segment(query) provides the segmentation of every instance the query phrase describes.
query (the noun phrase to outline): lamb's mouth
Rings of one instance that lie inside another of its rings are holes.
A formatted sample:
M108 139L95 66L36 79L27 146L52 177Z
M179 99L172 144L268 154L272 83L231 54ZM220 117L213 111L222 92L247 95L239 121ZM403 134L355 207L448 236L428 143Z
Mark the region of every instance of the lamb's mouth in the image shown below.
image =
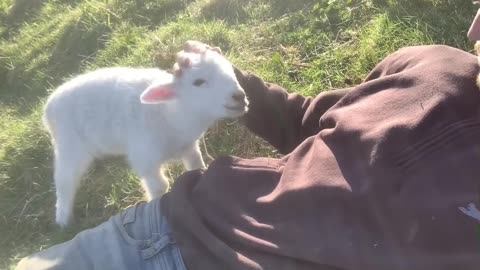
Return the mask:
M237 105L233 106L225 105L223 106L228 110L236 112L242 112L246 110L246 106L244 105Z

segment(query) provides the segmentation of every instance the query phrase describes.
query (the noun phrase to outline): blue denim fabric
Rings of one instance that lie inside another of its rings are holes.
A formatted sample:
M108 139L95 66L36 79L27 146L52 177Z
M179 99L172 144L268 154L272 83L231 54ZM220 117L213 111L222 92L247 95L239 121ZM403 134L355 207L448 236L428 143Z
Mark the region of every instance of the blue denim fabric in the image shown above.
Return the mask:
M18 264L16 269L34 269L38 270L51 269L85 270L89 269L116 270L138 269L147 270L186 270L180 251L174 240L166 220L161 214L160 205L160 200L156 199L150 202L133 206L111 218L97 227L83 231L67 242L57 245L25 258Z

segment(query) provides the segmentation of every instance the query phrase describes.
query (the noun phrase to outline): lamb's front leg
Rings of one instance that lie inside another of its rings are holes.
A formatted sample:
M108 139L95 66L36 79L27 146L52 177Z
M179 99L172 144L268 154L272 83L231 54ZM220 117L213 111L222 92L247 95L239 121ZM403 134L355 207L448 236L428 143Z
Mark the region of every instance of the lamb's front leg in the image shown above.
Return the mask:
M149 201L155 198L159 198L168 190L169 184L168 178L163 174L161 166L166 160L158 153L152 153L151 147L149 150L141 151L139 147L131 150L128 157L131 165L134 170L141 179L142 186L145 191L147 200Z
M191 170L203 168L206 168L199 145L199 141L198 140L194 142L194 143L184 154L182 160L186 170Z
M141 177L141 183L146 195L147 200L150 201L153 199L162 197L167 191L169 187L169 183L168 179L164 174L161 167L159 169L157 166L156 171L154 168L147 170L144 172L139 172L139 176Z

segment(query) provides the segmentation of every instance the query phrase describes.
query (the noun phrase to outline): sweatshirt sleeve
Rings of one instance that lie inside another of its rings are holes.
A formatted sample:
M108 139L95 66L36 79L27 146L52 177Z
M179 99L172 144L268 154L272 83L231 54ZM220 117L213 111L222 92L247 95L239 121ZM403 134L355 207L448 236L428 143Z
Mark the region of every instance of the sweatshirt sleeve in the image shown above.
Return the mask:
M320 130L319 121L321 116L344 96L348 93L350 89L339 89L321 93L315 98L302 96L294 93L289 93L281 87L275 84L267 83L253 74L234 69L240 84L245 91L250 103L248 112L242 119L249 130L264 139L277 149L281 154L288 154L307 138L318 133Z

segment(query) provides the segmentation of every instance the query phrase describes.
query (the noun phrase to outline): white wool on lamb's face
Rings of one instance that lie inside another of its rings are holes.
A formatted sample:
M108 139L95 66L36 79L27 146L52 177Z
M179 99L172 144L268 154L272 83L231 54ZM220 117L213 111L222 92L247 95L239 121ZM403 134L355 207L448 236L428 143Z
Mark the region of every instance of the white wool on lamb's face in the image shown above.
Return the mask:
M174 66L174 76L172 81L166 82L162 80L152 83L144 92L141 96L141 102L145 104L160 104L176 102L183 108L190 112L195 113L199 117L215 120L230 117L237 117L245 113L248 109L248 101L242 88L236 78L233 67L230 62L217 52L213 50L207 50L200 53L196 52L192 53L182 51L177 56L177 62Z
M245 112L247 102L244 91L237 80L232 66L224 57L213 51L209 50L201 54L184 53L184 57L191 59L192 63L190 68L184 68L177 79L180 91L179 96L189 101L191 106L202 112L210 113L213 118L236 117Z
M158 104L170 102L178 102L184 107L189 107L188 111L216 120L221 118L232 117L237 117L246 112L248 103L244 91L237 80L232 66L223 56L212 50L209 50L202 53L191 53L181 52L177 57L177 62L174 67L175 73L174 81L166 85L162 80L157 84L152 84L141 97L142 103Z

